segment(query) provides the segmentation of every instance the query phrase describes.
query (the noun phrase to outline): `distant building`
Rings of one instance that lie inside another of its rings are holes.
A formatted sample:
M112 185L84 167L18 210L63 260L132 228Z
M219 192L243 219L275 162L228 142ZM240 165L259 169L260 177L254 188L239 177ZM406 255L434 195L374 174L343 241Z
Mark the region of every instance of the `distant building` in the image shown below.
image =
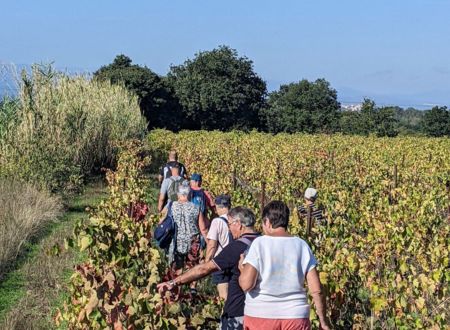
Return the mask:
M362 107L362 103L357 103L359 104L341 104L341 110L344 111L348 111L357 112L361 111Z

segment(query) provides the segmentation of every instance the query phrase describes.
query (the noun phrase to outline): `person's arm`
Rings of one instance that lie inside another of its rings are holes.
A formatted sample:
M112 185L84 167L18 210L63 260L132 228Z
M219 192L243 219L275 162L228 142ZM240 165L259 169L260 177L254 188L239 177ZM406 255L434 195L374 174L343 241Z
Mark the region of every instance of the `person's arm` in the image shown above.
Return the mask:
M205 239L206 242L207 240L207 236L208 232L209 224L207 219L202 212L199 212L199 216L198 221L200 231L202 235Z
M166 217L168 212L168 208L166 207L160 212L161 214L160 219L158 223L159 224L160 224L164 221Z
M215 252L216 253L218 245L218 241L213 239L208 239L207 242L206 255L205 259L205 263L209 262L214 256Z
M158 175L158 179L159 185L161 185L164 179L164 170L165 166L164 166L162 167L161 167Z
M160 190L158 201L158 212L161 212L163 208L165 199L170 181L169 180L163 180Z
M209 210L211 210L213 214L215 210L215 208L214 200L210 192L206 190L203 190L205 195L206 205L206 209Z
M165 196L166 195L161 193L159 194L158 205L158 212L162 212L164 204Z
M181 175L185 178L183 179L189 180L189 177L185 166L183 165L182 164L183 170L183 175Z
M239 263L240 274L239 279L239 284L241 288L244 292L247 292L251 290L255 287L258 275L258 272L256 268L255 268L250 264L249 263L243 264L244 256L242 253Z
M178 285L187 284L193 282L202 278L220 269L218 267L213 261L209 261L209 262L198 265L186 272L182 274L178 277L170 281L161 283L156 286L159 291L166 289L170 290L174 287Z
M326 309L325 298L322 293L321 285L319 275L315 267L307 273L306 277L308 288L313 300L315 306L316 312L319 318L321 328L325 330L329 330L330 326L326 318Z

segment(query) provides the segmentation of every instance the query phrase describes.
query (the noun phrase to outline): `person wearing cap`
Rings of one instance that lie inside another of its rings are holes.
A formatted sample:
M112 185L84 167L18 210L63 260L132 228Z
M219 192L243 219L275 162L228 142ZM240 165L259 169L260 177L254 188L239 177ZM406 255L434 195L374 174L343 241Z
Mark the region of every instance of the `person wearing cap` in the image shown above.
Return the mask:
M215 257L229 244L232 239L228 225L228 212L231 207L231 196L223 194L216 197L215 204L216 212L219 216L212 220L207 237L207 242L205 262L208 262ZM225 300L227 299L228 283L232 275L224 271L220 270L213 273L212 276L212 282L217 285L217 289L219 294L219 297Z
M162 167L161 166L160 172L158 176L158 181L160 185L162 184L163 180L168 178L172 176L171 168L176 165L179 167L179 175L185 179L188 179L187 172L186 168L185 167L182 163L178 162L178 155L176 151L172 150L171 150L168 155L168 160L166 164Z
M299 214L303 216L307 216L308 212L308 208L311 208L311 216L316 222L316 223L320 225L324 222L324 218L322 210L316 207L315 202L317 198L318 194L317 190L314 188L310 187L305 190L304 196L305 200L305 204L299 207L298 210Z
M202 211L206 218L209 210L213 210L214 206L214 202L212 197L209 191L208 191L202 187L202 175L198 173L193 173L190 178L190 184L191 190L190 201L199 206L201 213Z
M209 226L208 210L213 210L214 203L210 194L208 191L202 188L202 178L201 174L197 173L193 173L190 179L190 183L191 191L189 196L189 200L193 203L198 206L200 211L199 222L200 229L204 240L202 240L202 248L206 247L205 246L206 238Z

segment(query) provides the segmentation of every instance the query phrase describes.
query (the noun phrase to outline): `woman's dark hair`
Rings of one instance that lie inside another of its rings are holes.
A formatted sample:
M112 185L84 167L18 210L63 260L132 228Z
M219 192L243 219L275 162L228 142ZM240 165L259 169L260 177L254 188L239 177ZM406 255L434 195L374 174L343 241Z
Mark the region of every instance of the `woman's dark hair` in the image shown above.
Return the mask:
M264 207L262 215L263 221L267 218L274 229L280 227L287 229L289 220L290 212L288 206L284 202L280 201L272 201Z

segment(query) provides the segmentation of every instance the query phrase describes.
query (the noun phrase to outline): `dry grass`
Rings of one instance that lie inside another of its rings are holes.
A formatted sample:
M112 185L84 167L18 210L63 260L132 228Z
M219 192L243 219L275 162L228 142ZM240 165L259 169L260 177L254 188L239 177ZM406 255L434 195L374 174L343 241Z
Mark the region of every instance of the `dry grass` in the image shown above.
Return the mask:
M10 266L11 261L15 259L23 246L31 237L35 236L47 225L54 220L61 214L62 206L60 198L53 196L46 192L38 190L31 185L12 180L0 180L0 275L6 271Z
M3 304L3 313L1 309L1 295L10 295L11 289L0 287L0 330L49 329L57 328L53 321L57 307L61 308L63 304L67 299L69 278L75 265L81 263L86 256L75 249L64 249L64 239L72 236L74 227L79 220L85 221L88 217L84 209L95 207L106 195L106 187L104 181L97 181L89 184L82 195L74 196L66 202L67 211L54 226L50 224L51 230L46 232L35 245L36 252L24 262L18 270L16 276L20 276L21 280L20 284L22 292L18 297L10 297L10 304Z

